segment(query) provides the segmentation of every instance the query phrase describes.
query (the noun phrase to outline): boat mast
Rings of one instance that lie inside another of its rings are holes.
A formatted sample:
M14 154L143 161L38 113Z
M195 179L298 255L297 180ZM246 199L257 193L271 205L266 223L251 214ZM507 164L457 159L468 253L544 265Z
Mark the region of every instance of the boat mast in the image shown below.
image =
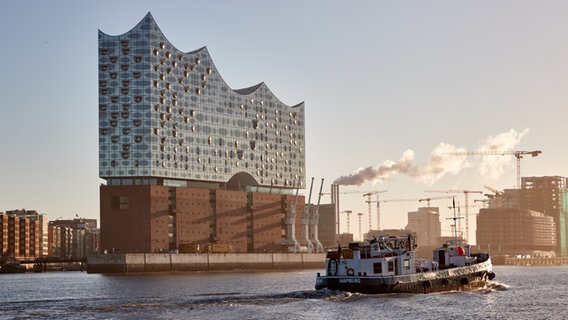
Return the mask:
M454 236L455 240L458 240L457 224L457 220L460 219L464 218L462 217L458 217L456 216L456 212L455 197L452 197L453 216L452 218L446 218L454 221Z

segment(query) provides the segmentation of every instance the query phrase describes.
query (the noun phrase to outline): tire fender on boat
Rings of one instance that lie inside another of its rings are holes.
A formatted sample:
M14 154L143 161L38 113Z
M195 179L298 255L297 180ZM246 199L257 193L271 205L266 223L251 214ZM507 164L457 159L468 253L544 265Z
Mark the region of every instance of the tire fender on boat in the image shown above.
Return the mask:
M467 285L469 282L468 278L464 277L460 279L461 284L463 285Z
M495 273L491 272L487 274L489 275L488 276L489 280L493 280L495 277Z
M442 281L442 285L445 286L449 285L449 280L447 279L443 279Z
M423 281L422 286L423 284L423 288L430 288L432 286L432 282L429 280L425 280L427 281Z
M338 262L336 260L332 259L328 261L328 274L333 276L337 275Z
M354 269L352 268L348 268L347 271L347 275L349 276L353 276L354 274Z

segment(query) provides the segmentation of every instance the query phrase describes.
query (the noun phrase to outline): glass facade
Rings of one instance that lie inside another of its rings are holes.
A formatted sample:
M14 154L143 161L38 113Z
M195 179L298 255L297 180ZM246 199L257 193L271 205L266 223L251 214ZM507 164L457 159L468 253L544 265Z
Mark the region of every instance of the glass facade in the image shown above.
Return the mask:
M109 180L138 177L219 182L227 182L237 174L249 174L260 186L288 187L305 186L305 174L304 103L289 107L277 99L264 83L249 88L234 90L227 85L217 71L206 48L184 53L175 48L161 32L149 12L139 24L125 34L112 36L99 31L99 177Z

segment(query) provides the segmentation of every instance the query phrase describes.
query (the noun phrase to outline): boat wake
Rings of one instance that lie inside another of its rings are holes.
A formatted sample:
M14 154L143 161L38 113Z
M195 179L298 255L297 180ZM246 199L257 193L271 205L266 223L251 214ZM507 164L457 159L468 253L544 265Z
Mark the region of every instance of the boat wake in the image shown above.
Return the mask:
M505 291L511 288L510 287L510 286L504 283L503 283L496 281L488 281L486 288L487 289L495 291Z
M258 304L262 305L279 304L290 302L300 301L313 299L314 300L323 300L338 301L355 298L360 295L346 292L334 291L325 289L323 290L319 290L299 291L276 294L248 294L233 292L235 293L221 294L223 293L203 295L202 299L193 300L191 304L198 305L217 305L226 304L230 305L239 304Z

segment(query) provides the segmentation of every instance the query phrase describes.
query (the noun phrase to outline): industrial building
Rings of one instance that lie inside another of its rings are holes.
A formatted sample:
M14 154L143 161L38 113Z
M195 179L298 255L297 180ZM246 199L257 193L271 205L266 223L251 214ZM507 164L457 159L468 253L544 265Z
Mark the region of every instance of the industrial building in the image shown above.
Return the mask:
M179 250L181 246L194 244L203 247L222 245L233 252L253 252L280 251L285 243L309 247L310 241L300 241L309 238L302 223L305 204L304 196L295 194L296 189L306 187L305 169L304 102L290 107L275 97L264 83L241 89L231 89L219 74L206 47L189 52L180 52L164 35L149 12L134 28L124 34L113 36L99 31L99 175L106 182L100 186L101 248L110 252L149 252ZM286 224L291 215L293 223Z

